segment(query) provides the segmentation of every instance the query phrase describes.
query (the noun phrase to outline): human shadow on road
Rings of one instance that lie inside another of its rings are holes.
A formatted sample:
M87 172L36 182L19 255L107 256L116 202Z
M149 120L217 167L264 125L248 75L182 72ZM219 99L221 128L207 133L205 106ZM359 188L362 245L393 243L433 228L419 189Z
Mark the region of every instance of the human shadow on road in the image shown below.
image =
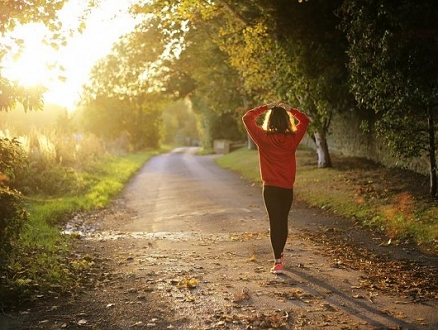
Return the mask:
M316 277L309 274L299 269L293 268L285 269L294 275L294 278L285 273L280 276L287 281L296 281L296 278L300 278L299 286L304 290L316 297L320 296L324 296L324 300L331 305L369 324L380 329L391 328L398 326L404 329L420 329L418 326L411 324L387 314L384 312L372 306L362 299L357 299L341 291L337 288ZM326 294L320 292L329 292L329 294L325 293ZM316 286L318 288L312 288Z

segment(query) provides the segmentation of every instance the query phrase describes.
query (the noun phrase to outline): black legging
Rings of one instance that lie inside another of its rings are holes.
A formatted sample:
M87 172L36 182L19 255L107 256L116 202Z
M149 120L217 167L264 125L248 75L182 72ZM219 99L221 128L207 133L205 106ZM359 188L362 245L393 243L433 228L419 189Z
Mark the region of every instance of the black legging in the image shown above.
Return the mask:
M288 235L288 216L292 205L293 197L293 189L289 189L271 186L263 186L263 196L266 209L268 214L270 225L270 238L275 258L276 259L280 259L285 246Z

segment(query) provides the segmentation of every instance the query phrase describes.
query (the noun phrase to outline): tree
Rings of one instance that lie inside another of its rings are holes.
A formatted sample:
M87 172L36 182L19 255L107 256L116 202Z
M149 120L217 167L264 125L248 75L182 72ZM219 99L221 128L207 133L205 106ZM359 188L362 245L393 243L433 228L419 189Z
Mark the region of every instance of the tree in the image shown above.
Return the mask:
M39 85L27 88L21 86L16 83L12 82L1 76L1 69L0 72L0 111L7 111L12 110L17 102L21 103L23 106L25 111L31 110L42 109L43 103L43 94L47 89L43 86Z
M24 202L20 193L11 187L15 177L15 171L24 163L19 142L15 139L0 139L0 202L2 209L0 216L0 270L4 270L10 253L19 237L20 230L27 218L27 213L23 207ZM54 0L50 1L28 0L24 1L16 0L6 0L0 2L0 35L4 39L6 34L11 31L19 24L25 24L31 22L40 22L46 25L53 31L58 31L61 27L56 16L57 11L63 7L65 0ZM13 50L14 46L19 46L22 41L18 40L8 43L3 40L0 44L0 111L7 111L13 108L16 102L21 102L26 110L40 108L42 104L42 96L44 89L40 87L32 89L26 89L8 80L2 76L1 63L6 55Z
M48 26L53 30L59 29L60 22L57 19L57 12L61 10L66 2L66 0L48 0L44 1L36 0L5 0L1 2L0 9L0 34L3 35L8 32L14 30L15 27L20 24L26 24L30 22L40 22Z
M285 100L293 104L297 104L312 117L313 121L309 131L316 145L319 167L331 167L331 161L327 141L331 120L334 113L350 107L352 98L349 94L347 82L346 59L344 52L346 48L346 40L337 28L340 21L335 12L341 2L337 1L326 2L314 0L302 3L287 1L266 2L262 1L240 3L234 2L232 8L240 13L240 20L235 18L237 24L242 21L242 17L246 17L244 26L237 27L232 38L222 39L223 48L229 52L232 62L245 79L245 85L251 95L261 95L262 101L276 99ZM227 1L229 9L232 2Z
M240 84L239 77L226 60L226 54L221 51L218 46L211 41L212 25L207 25L201 20L188 21L184 19L184 14L177 5L170 5L166 2L147 3L144 7L134 7L137 13L145 14L143 21L136 27L136 31L125 38L124 52L118 52L117 59L123 71L136 73L125 77L124 86L138 86L142 84L142 75L147 76L150 87L169 100L175 100L190 97L192 107L198 119L198 127L203 145L207 148L211 147L213 139L240 136L240 116L235 110L241 103L240 89L235 87ZM218 129L224 121L228 123L226 131ZM108 86L113 92L117 85ZM148 36L154 36L151 40Z
M189 94L183 94L184 89L188 93L188 88L180 89L178 94L181 98L189 95L193 105L194 112L198 115L201 137L204 147L212 147L214 139L240 140L246 135L240 128L241 114L235 110L242 106L242 97L243 93L242 84L238 74L228 63L226 55L210 38L212 27L200 22L186 32L185 40L187 44L179 56L169 64L170 74L165 81L172 83L174 75L188 77L193 87Z
M154 78L160 73L165 49L161 42L161 33L155 24L157 20L151 19L148 26L138 26L137 30L122 37L114 46L111 53L94 66L91 72L89 85L84 86L83 97L84 110L83 116L88 128L93 132L107 138L114 138L125 134L129 136L136 150L148 147L157 147L161 136L160 130L161 116L164 101L160 94L162 87L161 80ZM100 125L104 120L106 125Z
M45 41L53 47L58 48L66 44L67 36L77 32L81 32L85 26L84 21L79 21L76 31L72 30L64 31L62 24L57 15L59 11L63 8L67 0L2 0L0 3L0 35L3 39L0 45L0 111L8 111L14 108L17 102L21 103L26 111L31 110L42 109L43 103L43 95L46 90L43 86L38 86L31 88L26 88L10 81L2 76L2 61L8 53L20 52L23 41L17 38L9 37L8 33L12 32L17 26L32 23L40 23L46 26L50 32L50 34ZM85 12L89 9L97 5L99 0L85 0L86 8ZM86 15L82 18L85 19Z
M193 112L191 102L187 99L179 100L169 105L163 112L163 142L168 144L185 145L194 145L199 142L199 138L195 114Z
M334 12L340 5L342 1L329 2L320 0L313 0L302 3L286 0L272 2L243 0L239 1L234 0L198 1L180 0L171 4L167 1L150 1L145 7L148 13L160 14L169 9L177 14L171 16L172 21L185 21L189 30L204 24L209 26L209 37L227 56L227 61L238 73L242 88L240 92L242 103L246 108L256 102L271 102L275 100L287 101L293 104L298 104L314 118L312 134L317 146L320 167L331 166L326 138L333 113L349 107L352 103L347 84L346 58L345 53L346 41L341 31L336 28L340 21Z
M344 21L343 27L347 34L350 46L348 51L351 76L351 89L358 103L364 108L371 108L375 114L374 127L378 136L384 139L391 152L397 156L405 158L419 157L427 153L430 166L430 193L433 197L437 194L436 141L438 106L438 61L438 12L434 1L426 0L415 1L349 0L344 3L342 10Z

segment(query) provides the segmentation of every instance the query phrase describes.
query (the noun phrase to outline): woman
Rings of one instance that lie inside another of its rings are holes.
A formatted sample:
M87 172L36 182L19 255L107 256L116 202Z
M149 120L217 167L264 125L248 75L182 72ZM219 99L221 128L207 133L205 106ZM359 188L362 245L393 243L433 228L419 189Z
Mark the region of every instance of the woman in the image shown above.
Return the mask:
M293 199L293 187L295 179L296 165L295 152L306 131L310 120L305 114L284 103L277 104L273 103L257 107L247 112L242 119L248 133L258 147L260 171L263 185L263 196L270 223L270 238L276 263L270 271L275 274L283 274L283 252L288 234L288 217ZM256 122L257 118L268 111L263 127L258 126ZM299 122L295 126L293 117Z

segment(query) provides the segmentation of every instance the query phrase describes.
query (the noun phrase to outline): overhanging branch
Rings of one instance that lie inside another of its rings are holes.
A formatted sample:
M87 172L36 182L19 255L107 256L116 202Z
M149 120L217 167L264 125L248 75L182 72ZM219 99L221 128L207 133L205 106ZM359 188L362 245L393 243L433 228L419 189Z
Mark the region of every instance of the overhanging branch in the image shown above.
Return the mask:
M245 26L248 26L249 24L247 20L230 5L227 1L223 0L217 0L217 2L223 5L232 16Z

